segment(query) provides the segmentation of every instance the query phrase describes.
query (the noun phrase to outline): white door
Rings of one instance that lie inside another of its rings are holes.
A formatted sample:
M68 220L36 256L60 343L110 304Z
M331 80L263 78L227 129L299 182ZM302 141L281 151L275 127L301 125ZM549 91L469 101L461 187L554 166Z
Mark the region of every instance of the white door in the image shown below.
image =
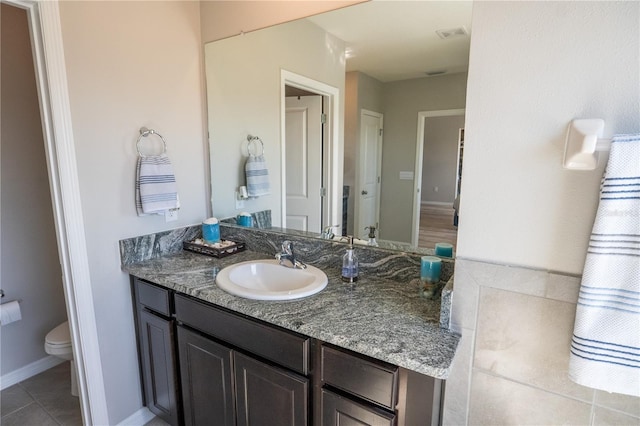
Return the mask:
M354 198L355 202L354 209L354 235L359 238L366 239L369 231L364 228L371 226L378 227L379 217L380 184L381 176L381 158L383 119L383 115L372 111L361 110L360 138L358 152L358 161L356 173L356 184Z
M321 222L322 200L321 196L322 182L322 96L317 96L286 97L285 138L286 202L286 228L316 232L321 232Z

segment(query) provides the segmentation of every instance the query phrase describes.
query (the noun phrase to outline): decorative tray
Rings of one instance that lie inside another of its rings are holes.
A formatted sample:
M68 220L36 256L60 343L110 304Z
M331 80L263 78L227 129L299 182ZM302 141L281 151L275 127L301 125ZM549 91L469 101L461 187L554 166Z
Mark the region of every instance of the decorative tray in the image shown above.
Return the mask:
M229 240L222 240L218 243L212 244L206 244L203 239L199 238L192 241L183 241L183 249L186 250L219 258L227 256L245 250L245 243L231 241Z

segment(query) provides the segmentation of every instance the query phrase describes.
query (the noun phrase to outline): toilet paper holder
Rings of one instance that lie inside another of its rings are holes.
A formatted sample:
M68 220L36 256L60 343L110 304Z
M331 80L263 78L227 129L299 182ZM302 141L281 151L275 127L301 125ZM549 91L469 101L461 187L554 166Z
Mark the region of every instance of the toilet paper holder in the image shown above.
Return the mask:
M0 289L0 298L4 298L5 297L4 290ZM5 301L0 302L0 304L8 303L14 300L10 300L5 302ZM15 300L19 303L22 303L22 300L20 299Z

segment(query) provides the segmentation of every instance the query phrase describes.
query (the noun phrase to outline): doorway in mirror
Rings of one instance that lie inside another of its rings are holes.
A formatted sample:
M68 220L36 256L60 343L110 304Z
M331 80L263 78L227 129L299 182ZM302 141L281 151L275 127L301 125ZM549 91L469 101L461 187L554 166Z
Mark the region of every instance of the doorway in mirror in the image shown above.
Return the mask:
M423 204L421 207L420 216L419 239L418 247L423 248L434 248L436 243L441 242L452 243L455 253L457 240L457 226L454 226L454 216L455 212L453 206L435 205L427 205Z

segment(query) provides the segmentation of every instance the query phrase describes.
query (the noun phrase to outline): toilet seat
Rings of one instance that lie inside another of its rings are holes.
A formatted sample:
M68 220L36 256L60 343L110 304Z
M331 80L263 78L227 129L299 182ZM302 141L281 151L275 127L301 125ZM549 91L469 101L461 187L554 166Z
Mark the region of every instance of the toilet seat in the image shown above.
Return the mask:
M45 351L51 355L63 355L70 354L72 350L69 326L67 321L57 326L46 335L45 342Z

